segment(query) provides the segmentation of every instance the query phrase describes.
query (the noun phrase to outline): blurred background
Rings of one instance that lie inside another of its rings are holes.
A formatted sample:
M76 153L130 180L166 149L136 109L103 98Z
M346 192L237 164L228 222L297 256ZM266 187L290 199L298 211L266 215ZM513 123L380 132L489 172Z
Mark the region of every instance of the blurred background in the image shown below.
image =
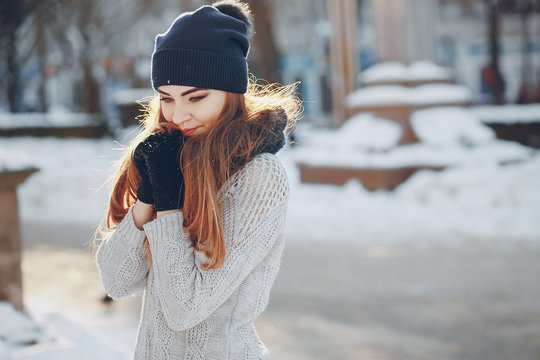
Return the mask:
M278 154L289 174L291 190L283 262L267 309L256 322L259 334L275 359L540 359L540 1L529 0L249 0L256 24L248 60L250 72L262 80L287 84L299 82L298 95L304 102L304 116L290 135L290 143ZM150 61L156 34L164 32L178 14L212 2L196 0L2 0L0 8L0 320L0 359L131 359L141 305L140 294L118 301L106 301L89 242L107 207L110 179L124 154L124 147L137 133L142 107L154 93L150 81Z

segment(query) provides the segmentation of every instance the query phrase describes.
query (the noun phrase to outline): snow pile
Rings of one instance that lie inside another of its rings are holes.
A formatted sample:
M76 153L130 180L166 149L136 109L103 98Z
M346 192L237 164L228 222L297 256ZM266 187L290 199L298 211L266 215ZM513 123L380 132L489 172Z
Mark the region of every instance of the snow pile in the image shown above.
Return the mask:
M35 169L35 167L31 160L26 156L17 152L7 149L9 148L0 147L0 172L10 172L27 170L31 169Z
M470 108L471 110L479 120L485 123L499 123L503 124L526 123L540 123L540 104L526 104L522 105L490 105L474 106Z
M0 302L0 350L0 359L41 360L69 360L78 359L82 360L99 359L111 360L130 359L130 354L110 347L87 329L89 324L87 318L84 323L78 324L67 319L60 311L52 312L39 306L33 310L34 314L38 319L34 321L17 311L8 303Z
M385 150L394 147L398 142L402 135L402 130L400 125L393 121L377 117L370 113L359 113L349 119L338 129L334 131L330 131L327 129L313 129L309 130L309 136L304 136L299 139L302 145L307 146L319 147L327 150L348 152L357 149L363 149L367 150L374 149Z
M405 81L409 82L432 81L447 81L452 79L452 72L450 68L444 67L428 61L416 61L407 66L404 64L397 62L385 62L373 65L358 75L363 84L382 82L398 82Z
M383 85L363 87L358 89L347 95L345 102L346 106L350 108L359 107L374 107L396 105L421 106L426 105L462 104L471 102L473 97L472 91L465 86L452 84L426 84L410 88L410 87L398 85Z
M415 134L422 143L443 146L450 146L460 144L472 146L491 142L497 140L493 130L481 123L471 110L460 107L438 107L415 111L411 115L410 122Z
M102 121L99 117L83 113L56 112L52 113L0 113L0 129L10 129L36 127L38 128L49 127L77 127L94 126Z
M33 321L18 311L9 303L2 301L0 301L0 330L0 359L10 358L8 355L12 349L21 348L34 344L40 341L44 336L40 327Z

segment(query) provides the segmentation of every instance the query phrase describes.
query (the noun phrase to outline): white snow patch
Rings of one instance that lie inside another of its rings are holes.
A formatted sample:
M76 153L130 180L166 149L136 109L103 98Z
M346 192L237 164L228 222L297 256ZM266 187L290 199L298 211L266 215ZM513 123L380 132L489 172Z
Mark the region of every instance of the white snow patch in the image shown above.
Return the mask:
M84 360L97 359L114 360L129 359L132 352L112 347L92 331L92 320L80 315L57 308L51 304L33 302L29 309L33 320L14 310L10 304L0 302L0 317L2 321L0 325L0 359L41 360L68 360L79 359Z
M473 112L469 109L460 107L438 107L414 111L411 115L410 122L415 134L422 143L438 145L453 145L458 144L471 145L475 145L494 141L496 138L494 131L487 126L480 122Z
M465 104L470 103L473 97L471 90L465 86L453 84L426 84L410 88L410 87L398 85L387 85L369 86L360 88L347 95L345 102L346 106L350 108L359 107L371 107L395 105L424 106L423 105Z
M500 123L504 124L525 123L540 123L540 104L525 104L521 105L484 105L471 107L470 109L479 119L481 121L485 123Z
M35 165L24 155L12 150L0 146L0 172L10 172L34 169Z
M309 146L322 147L332 151L338 149L345 151L350 151L356 149L375 149L384 150L394 147L398 142L402 135L402 130L400 125L393 121L378 117L370 113L360 113L353 116L349 119L338 129L334 131L326 129L313 129L309 131L309 135L299 139L303 145Z
M0 301L0 323L0 343L2 347L0 347L0 358L2 358L2 348L3 346L3 351L7 351L7 348L20 347L27 346L34 343L37 343L43 336L41 329L37 324L25 315L17 310L9 303L4 301Z
M429 61L416 61L407 66L405 64L397 62L386 62L375 64L359 74L359 76L363 83L370 83L396 81L447 81L452 79L452 72L450 68L441 66Z

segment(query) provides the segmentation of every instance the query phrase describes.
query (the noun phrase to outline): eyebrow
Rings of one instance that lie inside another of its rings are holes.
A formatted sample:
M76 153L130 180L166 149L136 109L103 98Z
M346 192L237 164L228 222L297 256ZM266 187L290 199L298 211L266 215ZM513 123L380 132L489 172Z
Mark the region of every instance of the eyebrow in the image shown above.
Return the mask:
M206 90L208 89L200 88L193 88L191 89L186 91L181 94L181 96L184 96L196 91L202 90ZM170 96L171 96L170 94L164 91L157 89L157 93L158 92L165 95Z

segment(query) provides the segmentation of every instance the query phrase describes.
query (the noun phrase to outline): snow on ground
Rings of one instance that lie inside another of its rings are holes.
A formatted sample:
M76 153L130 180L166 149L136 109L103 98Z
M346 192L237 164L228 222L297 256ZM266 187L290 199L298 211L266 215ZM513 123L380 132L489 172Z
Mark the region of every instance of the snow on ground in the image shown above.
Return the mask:
M97 321L48 303L36 301L28 309L30 317L16 310L8 303L0 302L0 317L2 321L0 325L0 360L71 360L75 359L86 360L96 359L111 360L127 360L131 358L131 354L117 344L113 345L114 341L109 341L95 332ZM114 326L114 320L107 319L108 326ZM123 325L120 330L125 333L129 327ZM130 337L135 337L135 333L130 333Z
M512 243L513 240L532 239L536 241L540 240L540 212L537 207L540 202L540 193L537 182L540 177L540 157L538 153L518 163L501 165L491 161L452 167L440 172L425 170L416 173L393 192L382 190L368 192L357 180L351 180L343 187L338 186L298 183L299 173L293 165L288 153L284 158L292 181L287 230L289 241L350 241L368 244L395 243L405 243L419 246L434 245L439 241L450 238L457 245L464 245L471 238ZM432 234L432 244L419 243L417 239L425 239ZM453 239L447 234L456 234Z
M41 328L33 321L31 319L20 312L15 310L11 304L0 300L0 317L2 320L0 323L0 359L7 359L12 350L16 348L24 348L32 344L42 341L45 335Z

